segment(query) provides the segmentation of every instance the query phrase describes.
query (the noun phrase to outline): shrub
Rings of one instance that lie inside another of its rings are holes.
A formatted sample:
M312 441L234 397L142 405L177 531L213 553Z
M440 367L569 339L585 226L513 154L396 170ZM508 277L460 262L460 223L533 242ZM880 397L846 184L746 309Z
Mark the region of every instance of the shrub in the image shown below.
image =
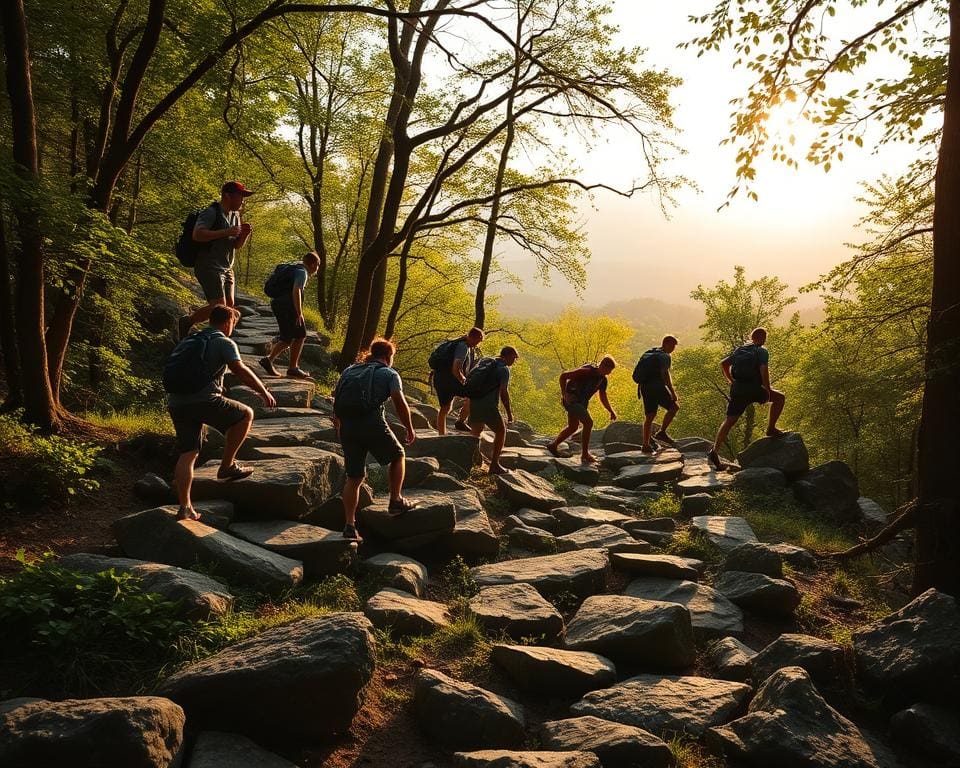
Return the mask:
M446 601L451 602L459 598L469 598L474 596L479 592L479 588L468 566L461 556L457 555L442 569L439 579L439 590Z

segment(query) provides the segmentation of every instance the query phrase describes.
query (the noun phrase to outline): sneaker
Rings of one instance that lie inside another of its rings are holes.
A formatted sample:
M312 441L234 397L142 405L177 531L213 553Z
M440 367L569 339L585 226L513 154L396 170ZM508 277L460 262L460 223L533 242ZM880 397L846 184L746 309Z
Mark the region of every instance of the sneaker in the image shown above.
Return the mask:
M675 441L661 428L654 436L654 438L667 444L671 446L675 447L676 445Z
M230 481L242 479L248 477L254 472L254 468L244 466L235 462L226 468L219 470L217 474L217 479Z
M769 428L766 432L766 437L775 437L773 438L781 437L787 434L787 432L781 430L774 427L775 428Z
M457 420L454 425L454 429L459 431L470 432L471 430L465 421L461 420Z
M289 378L303 380L311 380L313 375L303 370L299 368L288 369L286 373L286 377Z
M640 451L644 454L649 455L653 455L658 452L651 446L641 446Z
M722 470L724 467L724 465L718 454L716 450L711 450L707 455L708 461L718 470Z
M418 506L418 502L414 502L402 497L390 501L388 507L388 514L395 516L399 516L405 514Z
M260 366L265 370L267 374L276 377L281 376L275 367L269 357L263 357L258 361Z
M359 545L363 540L355 526L350 524L346 524L342 533L342 537L347 540L356 541Z
M184 315L179 318L177 322L177 337L176 341L180 341L188 336L193 326L190 315Z

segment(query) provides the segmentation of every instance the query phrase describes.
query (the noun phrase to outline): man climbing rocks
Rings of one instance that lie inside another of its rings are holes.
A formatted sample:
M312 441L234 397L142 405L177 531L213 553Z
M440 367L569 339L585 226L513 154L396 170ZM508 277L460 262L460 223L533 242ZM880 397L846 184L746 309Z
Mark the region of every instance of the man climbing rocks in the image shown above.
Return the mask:
M786 434L775 426L785 404L785 394L770 387L768 366L769 354L764 345L768 335L764 328L758 328L751 332L751 343L737 348L721 361L721 371L731 386L726 416L719 429L712 448L708 455L709 460L718 470L724 467L718 453L719 448L736 422L751 403L770 403L767 437L777 437Z
M666 412L660 429L654 437L658 440L673 445L673 441L667 433L667 429L679 410L679 403L670 372L671 364L671 355L678 343L676 337L668 335L663 338L660 347L651 348L642 355L633 372L633 379L638 385L638 396L643 402L645 416L641 452L652 454L655 450L651 441L651 430L659 408L664 408Z
M224 480L237 480L248 476L254 471L235 462L236 455L247 435L253 419L253 411L248 405L223 397L223 378L227 367L245 384L255 391L267 407L275 407L277 402L256 375L242 362L236 344L229 338L239 317L237 310L224 306L214 306L210 313L210 326L190 336L179 343L166 363L164 371L164 386L168 394L168 409L174 425L179 454L174 477L179 503L178 519L198 520L200 516L192 506L191 491L194 474L194 464L201 448L204 426L208 424L225 436L223 455L217 477Z
M464 392L469 399L469 422L473 436L479 436L485 425L494 431L494 440L489 469L490 474L504 474L508 471L499 463L506 436L506 424L513 420L508 387L510 376L510 368L517 360L519 356L517 350L511 346L504 346L496 358L482 358L470 372L465 382ZM507 418L505 422L499 408L500 401L503 403Z
M299 363L306 337L306 328L303 313L304 290L309 277L317 273L320 261L317 253L312 251L305 254L299 262L279 264L264 285L264 291L271 299L271 308L277 320L279 333L268 354L258 362L269 375L280 376L274 365L274 360L289 347L290 357L286 378L309 379L311 375L299 368Z
M240 212L247 197L254 193L238 181L228 181L221 187L221 199L207 207L199 214L193 233L193 240L204 245L197 258L194 271L208 303L191 314L180 317L177 325L178 339L184 338L194 324L207 320L213 308L218 305L233 306L235 281L233 268L235 251L241 248L251 234L251 225L240 221Z
M463 386L466 380L466 376L474 364L473 353L475 349L484 338L484 333L482 329L474 327L465 335L441 342L430 355L429 364L432 370L433 384L439 400L439 411L436 428L440 435L446 434L446 417L450 410L454 397L464 395ZM469 412L469 400L460 412L460 416L454 427L464 432L470 430L466 423Z
M617 416L610 404L607 396L608 376L616 368L616 360L607 354L598 364L586 364L578 368L562 372L559 378L561 394L561 403L568 416L568 424L551 443L547 445L547 450L555 456L559 456L559 445L582 426L581 445L581 463L586 464L596 463L597 459L589 452L589 441L594 421L588 411L589 402L593 395L598 392L600 401L608 412L611 421L615 421Z
M391 399L406 431L405 444L410 446L416 438L409 407L403 393L400 375L392 366L395 350L393 342L381 338L374 340L365 359L344 369L334 390L334 425L343 448L346 476L342 495L345 517L344 538L361 542L362 538L356 530L356 513L359 501L359 490L366 474L366 456L371 453L381 465L388 465L389 513L397 515L405 513L417 506L401 495L405 472L405 452L386 421L383 406L387 399Z

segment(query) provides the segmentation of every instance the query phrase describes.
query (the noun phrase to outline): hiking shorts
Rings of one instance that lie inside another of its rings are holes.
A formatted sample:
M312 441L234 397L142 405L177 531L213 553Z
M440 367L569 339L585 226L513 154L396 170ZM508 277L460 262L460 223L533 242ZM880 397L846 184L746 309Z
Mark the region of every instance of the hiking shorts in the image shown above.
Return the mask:
M212 427L222 434L245 418L250 408L240 402L222 397L216 397L215 399L202 402L167 406L175 429L177 446L180 453L200 452L204 433L204 425Z
M346 476L353 479L362 478L366 476L366 459L368 453L372 454L379 464L386 465L405 455L404 450L384 418L372 418L374 419L342 420L340 430L340 441L343 448Z
M479 398L470 398L470 409L468 423L471 427L486 426L495 432L507 428L499 408L499 388L495 393L495 398L489 395Z
M449 370L443 369L433 373L433 385L438 397L439 403L442 406L449 405L455 397L463 397L463 385Z
M223 299L229 303L233 302L235 279L233 269L224 270L208 266L198 265L194 271L205 297L208 302Z
M588 404L580 401L574 401L570 403L566 403L561 398L561 404L568 415L573 417L582 423L583 421L592 420L589 414L588 408Z
M301 318L298 322L293 302L289 300L274 299L269 303L277 321L279 329L278 338L285 342L289 342L306 337L305 323Z
M664 384L661 382L657 384L647 385L642 385L640 390L644 408L644 414L648 416L657 413L659 407L669 410L674 407L674 403L670 396L669 392Z
M767 392L762 385L749 382L735 382L731 385L730 398L726 412L727 416L739 417L751 403L763 404L767 402L768 398Z

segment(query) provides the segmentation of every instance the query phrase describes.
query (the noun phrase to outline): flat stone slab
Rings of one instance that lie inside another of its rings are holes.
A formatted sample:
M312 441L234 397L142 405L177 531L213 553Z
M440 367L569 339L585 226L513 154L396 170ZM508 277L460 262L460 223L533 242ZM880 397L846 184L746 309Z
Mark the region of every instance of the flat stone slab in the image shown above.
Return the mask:
M564 622L558 611L530 584L520 583L484 588L468 602L470 611L484 628L492 634L503 633L516 640L534 637L541 637L547 640L552 640L561 635L564 628Z
M458 752L454 754L454 768L601 768L601 764L596 755L590 752L550 751L529 751L482 750L471 752Z
M571 533L556 538L556 542L562 549L566 550L568 546L572 549L604 548L609 552L630 552L643 554L652 551L649 542L639 540L622 529L610 524L602 524L579 529Z
M757 542L758 540L755 533L745 519L741 517L723 516L698 516L692 518L691 523L694 530L702 534L713 544L724 552L728 552L745 543Z
M570 708L574 715L592 715L602 719L642 728L654 734L675 733L698 737L711 727L727 723L744 710L752 690L749 685L694 676L639 675L607 689L590 692Z
M504 448L501 454L501 463L505 468L513 470L521 469L534 473L542 472L554 466L554 457L542 448L518 447Z
M605 580L605 571L609 563L607 553L600 549L593 549L507 561L479 566L470 570L479 587L524 583L532 584L544 597L565 591L571 591L580 596L586 596L601 591Z
M683 469L683 463L679 461L671 462L635 465L624 467L613 480L614 485L629 489L634 489L648 483L655 483L672 482L678 479Z
M645 493L630 491L612 486L599 486L595 488L585 485L575 485L569 493L572 501L591 508L614 511L625 514L629 514L638 511L647 498Z
M798 477L809 471L809 455L800 434L795 432L789 432L779 437L763 437L753 442L737 455L738 461L743 468L766 467L777 469L784 473L789 480Z
M632 580L623 593L631 597L674 603L684 606L689 611L694 634L700 640L743 634L743 613L741 609L721 594L711 587L691 581L652 577L645 577Z
M200 501L207 499L226 499L234 504L238 512L246 516L298 520L306 516L316 507L339 492L344 478L343 457L331 452L312 448L283 448L283 456L248 462L255 472L245 479L224 482L216 478L219 464L213 461L196 470L192 491L193 498Z
M97 573L111 569L118 573L129 573L139 578L145 591L162 595L165 599L179 604L183 615L189 619L205 620L227 612L235 599L226 586L209 577L184 568L128 558L114 558L96 554L78 553L59 558L58 564L65 569L87 573Z
M384 498L376 500L372 505L358 512L358 521L365 534L370 534L383 539L395 541L407 539L424 534L430 534L434 542L443 534L454 530L457 521L455 505L447 494L414 489L404 493L407 498L418 502L418 507L402 515L391 515L388 510L389 499ZM398 551L406 551L414 547L406 547Z
M618 472L627 466L662 464L674 463L682 459L680 452L673 449L666 449L656 454L648 454L638 450L631 450L619 452L611 452L608 447L607 454L601 462L601 466L614 472Z
M733 571L725 571L714 582L715 589L740 607L757 613L776 616L789 617L800 603L801 597L795 586L789 581L771 578L762 574Z
M360 567L362 571L374 574L385 580L389 586L406 591L418 597L422 597L424 593L428 574L426 566L414 559L398 553L381 553L371 557L360 560Z
M636 519L630 516L612 510L594 508L589 506L564 506L552 510L550 514L556 519L557 531L562 534L571 533L579 529L606 524L615 526L619 526Z
M211 731L206 731L199 734L190 753L189 768L296 768L296 765L275 754L261 748L256 743L245 737L237 734Z
M441 436L432 431L423 431L417 430L417 440L411 445L405 448L406 455L413 458L426 457L434 457L439 460L441 467L446 467L450 464L457 465L465 475L479 460L478 439L470 435L458 434L449 434Z
M802 634L783 634L752 657L751 666L751 676L757 683L761 683L778 670L785 667L799 667L805 670L813 680L822 685L835 685L843 680L845 664L843 647L831 641Z
M599 467L595 464L583 464L577 456L572 458L566 458L554 459L554 464L557 468L562 476L574 482L591 486L596 485L600 478L600 472Z
M699 560L669 555L650 555L627 553L612 553L611 562L614 568L636 575L661 577L671 579L697 581L706 564Z
M303 562L305 577L314 578L344 572L349 569L356 555L357 543L343 538L340 533L319 526L282 520L234 523L228 530L230 534L275 553Z
M520 520L524 524L531 527L543 529L553 533L559 532L559 523L555 509L553 513L546 513L531 509L523 508L514 512L513 516Z
M450 617L446 604L420 599L402 590L386 588L369 598L363 611L376 628L387 630L397 635L416 635L427 634L450 624Z
M546 512L566 505L566 500L555 491L553 485L545 479L532 474L524 470L515 470L507 474L495 476L498 491L515 509L524 508L530 508Z
M278 406L305 408L310 406L316 387L315 382L281 378L269 378L265 383L270 392L274 395ZM263 404L258 395L251 389L244 385L230 386L228 397L248 405L256 410L261 409Z
M617 595L597 595L586 598L568 625L564 643L567 649L593 651L615 660L619 659L653 668L682 668L693 664L695 656L694 640L689 612L681 605Z
M241 453L245 454L253 449L268 447L313 447L316 442L321 441L336 442L336 432L331 420L318 414L318 418L284 417L255 420L246 439L241 447Z
M568 541L562 548L555 535L543 529L518 524L508 529L507 535L508 547L512 550L521 550L538 553L546 553L551 554L560 551L570 551L578 548Z
M735 638L727 637L711 645L708 649L708 658L718 677L725 680L740 682L746 682L750 679L752 670L752 661L757 653L751 648Z
M476 491L471 488L460 491L449 491L446 495L453 500L456 512L456 523L454 529L442 538L441 543L447 553L469 557L495 557L499 550L500 542L490 522L488 514L483 508ZM477 499L476 504L470 499Z
M492 660L505 670L518 687L540 693L568 696L580 696L589 691L612 685L616 680L616 667L610 660L598 654L588 652L564 650L544 647L497 644L492 649Z
M177 521L175 515L162 507L121 517L110 526L120 546L126 554L139 559L187 568L194 566L197 562L214 567L219 572L242 583L270 590L284 589L299 583L303 577L303 567L301 562L267 550L197 521Z
M603 720L590 716L545 722L541 728L541 742L548 748L562 750L580 750L595 753L605 768L668 768L674 764L673 755L667 743L641 728Z
M705 473L692 476L682 480L676 484L677 491L682 495L690 495L704 493L713 494L732 486L735 476L727 472L711 470Z

